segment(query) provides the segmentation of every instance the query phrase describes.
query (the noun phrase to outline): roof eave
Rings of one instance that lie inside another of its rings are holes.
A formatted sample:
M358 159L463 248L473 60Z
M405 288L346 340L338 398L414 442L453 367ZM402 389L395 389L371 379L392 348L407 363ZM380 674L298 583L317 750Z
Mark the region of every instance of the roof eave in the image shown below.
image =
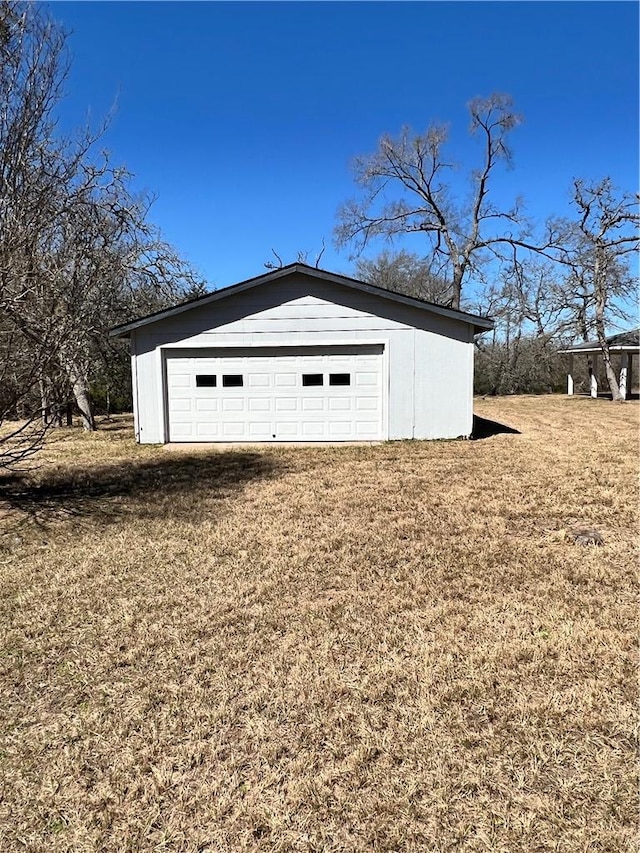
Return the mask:
M230 295L229 291L233 289L233 293L239 293L264 282L274 280L291 271L291 265L259 276L186 301L175 306L155 312L133 321L112 328L109 333L109 337L128 337L130 333L144 326L167 319L199 305L206 305Z
M581 347L558 350L559 354L581 354L602 353L602 348L598 346L592 347ZM635 345L615 346L608 346L609 352L640 352L640 345Z

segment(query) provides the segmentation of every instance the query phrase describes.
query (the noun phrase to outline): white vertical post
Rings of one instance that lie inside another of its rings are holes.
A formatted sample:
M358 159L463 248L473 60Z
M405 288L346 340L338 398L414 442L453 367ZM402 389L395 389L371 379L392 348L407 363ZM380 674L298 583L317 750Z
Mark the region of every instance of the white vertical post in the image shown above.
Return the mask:
M621 364L619 380L619 388L622 400L626 400L628 389L630 392L630 373L629 368L630 358L628 353L623 352L621 358Z
M574 393L573 364L573 356L572 352L569 356L568 363L567 386L567 395L573 395Z
M597 354L594 353L592 357L592 365L590 369L590 394L592 398L597 398L598 394L597 367L597 360L598 362Z

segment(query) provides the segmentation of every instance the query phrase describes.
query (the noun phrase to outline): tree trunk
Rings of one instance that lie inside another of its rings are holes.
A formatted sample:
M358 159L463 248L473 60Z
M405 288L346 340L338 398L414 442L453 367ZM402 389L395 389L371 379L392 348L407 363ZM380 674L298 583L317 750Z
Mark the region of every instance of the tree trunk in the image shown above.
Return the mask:
M72 386L74 395L80 414L82 425L85 431L95 431L96 428L91 397L89 390L83 378L79 377L76 381L73 381Z
M615 372L612 367L610 353L605 333L605 313L607 298L605 257L603 249L597 248L594 270L595 299L595 325L598 341L601 348L606 377L612 394L612 401L622 401L622 397Z
M44 380L41 379L39 383L41 403L41 416L42 424L45 428L49 423L50 405L49 394L49 390Z
M608 344L604 335L604 331L597 327L599 345L602 351L602 357L604 365L606 377L612 394L612 401L623 401L616 375L611 363L610 353Z
M62 416L61 405L58 400L54 383L45 378L40 380L39 384L41 404L41 418L43 426L62 427Z
M62 412L60 403L56 399L53 403L51 407L51 413L50 424L55 427L62 427Z
M82 424L85 431L95 431L96 427L90 390L88 380L84 372L78 366L74 361L67 363L67 369L74 397L79 410Z
M462 282L464 271L461 267L457 266L454 269L452 284L452 290L451 307L457 310L460 309Z

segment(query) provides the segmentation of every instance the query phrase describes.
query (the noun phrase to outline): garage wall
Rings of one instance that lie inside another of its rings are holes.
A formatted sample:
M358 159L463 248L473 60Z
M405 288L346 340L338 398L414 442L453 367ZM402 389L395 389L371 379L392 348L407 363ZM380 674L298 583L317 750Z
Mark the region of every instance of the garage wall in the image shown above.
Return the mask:
M138 385L136 434L142 443L160 443L165 441L163 350L183 348L294 346L369 343L383 343L388 364L389 438L454 438L471 432L473 369L473 329L468 323L443 317L409 306L301 274L296 274L247 291L144 327L131 334L132 360Z
M436 336L420 330L415 330L415 365L414 374L415 424L413 437L417 439L454 438L471 435L473 419L473 375L474 339L472 326L465 324L467 331L467 343Z

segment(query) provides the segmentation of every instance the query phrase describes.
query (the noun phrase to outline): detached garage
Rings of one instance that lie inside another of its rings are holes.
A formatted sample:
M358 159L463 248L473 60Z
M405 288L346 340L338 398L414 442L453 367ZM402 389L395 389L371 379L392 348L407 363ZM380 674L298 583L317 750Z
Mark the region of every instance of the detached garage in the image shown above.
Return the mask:
M427 303L348 278L297 263L115 328L111 335L130 338L136 439L143 443L187 442L360 441L467 437L471 433L472 417L474 336L494 327L489 319Z

